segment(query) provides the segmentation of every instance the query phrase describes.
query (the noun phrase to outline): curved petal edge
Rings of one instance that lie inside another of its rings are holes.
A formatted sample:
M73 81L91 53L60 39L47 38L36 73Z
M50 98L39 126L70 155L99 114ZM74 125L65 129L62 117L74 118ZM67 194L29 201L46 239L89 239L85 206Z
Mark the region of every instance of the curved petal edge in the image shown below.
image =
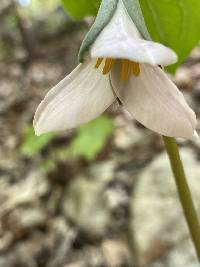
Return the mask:
M69 75L65 78L49 92L39 106L35 114L34 121L33 123L36 135L40 135L47 132L62 131L74 128L95 118L103 112L116 100L110 85L110 81L108 76L103 76L100 70L94 69L95 61L89 61L89 62L81 64Z

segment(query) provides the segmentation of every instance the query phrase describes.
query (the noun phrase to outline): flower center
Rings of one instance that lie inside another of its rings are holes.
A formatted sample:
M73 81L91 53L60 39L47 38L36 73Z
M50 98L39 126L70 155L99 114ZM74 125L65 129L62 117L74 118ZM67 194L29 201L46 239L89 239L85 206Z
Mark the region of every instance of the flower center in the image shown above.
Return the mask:
M121 64L121 70L120 79L123 81L127 81L129 77L130 74L137 76L141 75L140 74L140 67L139 63L125 59L122 59L120 60ZM114 64L119 60L111 58L106 58L105 61L102 73L104 74L102 75L107 75L111 70ZM99 68L104 59L102 58L98 58L96 62L95 68Z

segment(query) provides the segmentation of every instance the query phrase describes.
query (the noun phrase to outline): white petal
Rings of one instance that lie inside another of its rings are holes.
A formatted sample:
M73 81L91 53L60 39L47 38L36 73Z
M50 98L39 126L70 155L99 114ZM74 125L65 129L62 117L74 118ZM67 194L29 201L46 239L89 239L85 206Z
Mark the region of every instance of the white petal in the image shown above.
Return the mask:
M127 82L120 82L119 77L120 66L116 65L112 71L111 80L116 94L124 105L134 118L148 128L158 133L166 136L194 139L196 124L196 117L194 113L187 104L182 94L161 69L157 67L146 64L140 64L141 72L138 77L131 75Z
M148 63L154 65L162 65L164 66L172 64L177 61L177 57L175 53L170 49L161 44L154 42L143 40L140 35L136 27L126 10L121 0L119 0L118 6L114 15L109 23L103 30L99 35L94 43L91 48L91 57L95 58L99 57L103 57L120 58L129 59L133 61L144 63Z
M36 134L39 135L46 132L53 131L59 131L74 128L97 117L111 105L115 99L110 85L109 76L103 76L99 69L94 69L95 61L93 60L89 62L81 64L69 75L65 78L48 93L37 109L34 120L34 126Z

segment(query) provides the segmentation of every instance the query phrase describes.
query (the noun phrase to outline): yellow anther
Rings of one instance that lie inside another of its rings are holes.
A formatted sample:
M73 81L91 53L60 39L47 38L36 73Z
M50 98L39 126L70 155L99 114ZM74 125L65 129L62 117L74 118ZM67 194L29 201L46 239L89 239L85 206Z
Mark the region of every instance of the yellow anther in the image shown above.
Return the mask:
M139 76L140 74L140 67L139 63L125 59L122 59L121 62L121 70L120 79L123 81L127 81L129 77L130 74L132 74L136 76ZM112 58L108 58L106 59L105 60L105 64L102 71L103 75L107 75L111 70L114 64L116 63L117 59ZM99 68L104 59L102 58L98 58L96 62L95 68ZM118 62L120 62L119 60Z
M109 58L105 60L105 65L103 69L103 75L105 75L109 73L112 68L112 67L115 63L115 59Z
M121 75L120 77L122 81L127 81L129 77L130 69L130 61L125 59L123 59L121 60L122 66L121 71Z
M135 76L139 76L140 72L140 67L139 63L133 62L132 60L131 65L132 72Z
M103 58L98 58L96 63L95 68L99 68L99 67L101 64L103 60Z

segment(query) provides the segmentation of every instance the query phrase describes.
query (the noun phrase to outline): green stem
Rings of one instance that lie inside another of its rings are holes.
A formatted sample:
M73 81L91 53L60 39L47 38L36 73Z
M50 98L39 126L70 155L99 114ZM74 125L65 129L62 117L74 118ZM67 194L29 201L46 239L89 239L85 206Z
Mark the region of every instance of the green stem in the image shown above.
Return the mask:
M177 144L175 139L170 137L163 137L166 148L171 164L171 165L175 179L180 199L185 216L190 232L193 243L199 260L200 260L200 227L197 214L194 206L189 187L187 183L186 175L185 174L184 169L179 152Z

